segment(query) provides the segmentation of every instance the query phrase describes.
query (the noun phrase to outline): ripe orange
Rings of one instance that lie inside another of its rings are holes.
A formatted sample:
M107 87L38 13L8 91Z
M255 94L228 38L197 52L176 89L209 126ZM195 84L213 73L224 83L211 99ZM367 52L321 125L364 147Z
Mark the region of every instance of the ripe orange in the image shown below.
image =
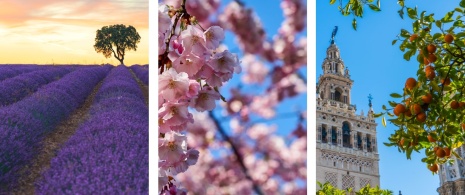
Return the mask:
M437 172L439 167L438 166L437 164L433 164L433 165L428 167L430 171L437 173L435 172Z
M439 148L438 149L435 153L436 153L436 157L437 156L440 158L442 158L446 156L446 152L443 150L445 149Z
M401 115L400 114L405 112L406 108L403 104L397 104L395 108L394 109L394 114L397 116Z
M444 79L445 78L441 79L441 83L446 86L450 85L451 80L449 79L451 78L447 77Z
M460 102L459 105L460 108L465 108L465 102Z
M422 96L422 101L427 104L430 104L432 101L432 96L429 92L428 94Z
M428 60L430 63L434 63L437 59L436 55L434 53L430 53L428 56Z
M411 90L417 85L417 81L413 78L411 77L407 79L405 85L406 88L410 90Z
M453 35L449 34L445 35L444 39L446 43L450 44L451 43L452 43L454 39Z
M429 142L436 142L436 140L430 135L427 136ZM435 151L438 149L435 147L434 150Z
M419 104L415 104L412 106L413 112L413 114L417 115L418 114L422 112L422 109L420 105Z
M430 63L428 59L429 58L424 57L424 61L423 61L425 65L429 65Z
M419 36L416 34L412 34L409 39L410 41L411 42L412 42Z
M411 97L410 97L406 99L405 98L405 103L407 107L408 107L411 102Z
M437 146L435 147L434 148L434 152L435 152L440 148Z
M407 109L404 114L405 116L410 117L412 116L412 114L410 110L411 109Z
M465 123L461 123L462 130L465 130Z
M422 123L426 121L426 114L422 112L423 113L419 113L416 118L419 122L423 122Z
M453 109L458 109L459 107L459 103L457 101L453 100L450 104L450 107Z
M435 77L436 76L434 67L432 66L426 66L425 68L425 72L426 76L429 80L433 80Z
M446 157L450 157L451 153L450 149L446 147L444 148L445 154Z
M437 49L435 45L431 44L430 43L427 47L427 51L430 53L435 53L436 49Z

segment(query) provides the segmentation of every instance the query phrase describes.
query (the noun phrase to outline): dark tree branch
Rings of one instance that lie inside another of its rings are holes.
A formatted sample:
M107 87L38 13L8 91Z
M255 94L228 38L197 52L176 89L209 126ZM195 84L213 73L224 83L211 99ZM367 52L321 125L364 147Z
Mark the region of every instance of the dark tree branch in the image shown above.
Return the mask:
M264 194L263 193L261 189L253 180L249 174L247 168L244 163L243 160L243 158L239 151L236 147L233 142L227 134L220 124L220 123L216 117L214 115L212 111L209 111L209 116L213 121L216 127L222 136L224 140L228 142L230 144L234 154L235 154L236 158L244 173L246 178L252 182L253 188L256 193L260 195Z

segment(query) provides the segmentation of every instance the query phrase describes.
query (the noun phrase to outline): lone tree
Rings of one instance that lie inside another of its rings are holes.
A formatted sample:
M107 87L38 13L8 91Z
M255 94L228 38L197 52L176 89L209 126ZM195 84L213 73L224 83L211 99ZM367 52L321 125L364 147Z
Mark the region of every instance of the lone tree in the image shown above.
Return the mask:
M95 44L94 47L97 53L102 53L108 59L111 55L111 54L123 64L126 49L131 50L137 51L137 43L139 43L141 38L134 27L130 25L127 27L121 23L116 25L104 26L96 32Z

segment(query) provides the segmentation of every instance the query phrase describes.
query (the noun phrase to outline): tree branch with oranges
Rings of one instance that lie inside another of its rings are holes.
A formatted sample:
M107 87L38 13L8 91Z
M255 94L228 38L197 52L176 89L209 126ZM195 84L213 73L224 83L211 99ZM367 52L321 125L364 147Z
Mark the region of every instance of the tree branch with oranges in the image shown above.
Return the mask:
M391 117L388 121L398 128L389 138L389 142L385 146L398 147L399 151L405 153L409 160L413 151L419 152L424 151L425 155L422 160L433 173L438 172L438 165L446 163L453 163L452 154L459 159L462 158L452 150L459 147L465 142L465 123L464 119L465 111L465 98L463 94L465 86L465 57L463 53L465 34L465 26L461 18L465 13L465 4L461 3L459 8L455 8L440 19L435 19L433 14L427 15L425 10L419 14L417 8L405 7L409 18L413 21L412 30L401 29L399 37L393 41L393 45L401 41L399 48L404 53L403 58L408 61L415 56L419 64L416 78L407 78L402 94L396 93L390 95L396 101L389 101L389 106L383 106L384 111L374 116L383 118L383 125L386 126L385 114Z

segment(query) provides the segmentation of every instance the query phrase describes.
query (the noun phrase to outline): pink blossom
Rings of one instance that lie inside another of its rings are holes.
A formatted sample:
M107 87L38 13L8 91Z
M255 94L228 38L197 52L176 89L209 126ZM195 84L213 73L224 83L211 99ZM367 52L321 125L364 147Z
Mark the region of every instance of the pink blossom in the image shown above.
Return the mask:
M184 155L186 153L187 149L186 136L176 132L171 131L165 134L164 138L159 138L159 159L164 160L168 162L175 162L179 160L180 156Z
M159 110L158 114L159 118L163 119L165 123L171 126L181 125L187 122L188 121L192 121L192 114L188 113L188 109L187 108L188 106L186 102L177 103L171 102L167 102L163 104L163 105Z
M205 65L204 67L203 65L195 77L205 79L206 83L211 86L215 87L219 87L222 86L223 81L221 77L217 75L213 69L213 68L208 65Z
M181 32L181 34L180 38L182 41L182 43L185 48L186 52L191 52L197 55L201 55L206 51L205 42L205 37L202 30L195 27L191 25L188 25L187 29Z
M173 62L173 67L176 71L181 72L186 72L190 79L191 78L197 73L204 64L204 62L202 59L195 55L189 54L183 54Z
M224 51L219 53L215 53L214 55L211 59L209 63L209 64L215 71L225 73L230 73L234 72L234 68L237 66L239 66L239 62L238 61L237 56L231 53L227 50Z
M242 80L245 83L262 83L265 79L269 72L269 69L261 62L257 60L255 56L248 54L246 54L242 59L242 64L245 70L245 74L243 75Z
M186 94L187 97L190 98L191 98L197 95L200 89L200 83L195 80L190 80L189 83L189 89L187 93Z
M200 112L205 111L209 111L214 109L216 105L215 104L215 100L219 100L220 99L220 95L210 87L205 87L205 88L201 90L197 96L193 98L190 104L190 106L194 108L198 111Z
M170 125L165 122L166 121L161 118L158 118L158 127L159 133L166 133L170 131L171 130Z
M163 164L159 164L159 174L164 175L176 175L180 173L185 172L188 168L190 166L195 165L199 157L199 151L192 149L185 151L184 154L179 155L177 160L173 161L167 161Z
M161 4L160 6L159 4L158 17L158 27L159 35L165 33L170 30L172 26L172 22L170 16L169 18L168 11L169 11L167 6L163 4Z
M172 68L162 73L164 74L159 76L159 94L161 94L163 98L169 101L171 100L175 100L180 98L186 94L189 88L189 81L188 76L186 73L182 72L178 73Z
M222 28L218 26L211 26L205 31L206 47L209 49L214 49L218 47L220 43L224 38L224 32Z
M159 33L158 36L158 55L160 55L164 53L166 49L165 39L165 35L161 33Z

